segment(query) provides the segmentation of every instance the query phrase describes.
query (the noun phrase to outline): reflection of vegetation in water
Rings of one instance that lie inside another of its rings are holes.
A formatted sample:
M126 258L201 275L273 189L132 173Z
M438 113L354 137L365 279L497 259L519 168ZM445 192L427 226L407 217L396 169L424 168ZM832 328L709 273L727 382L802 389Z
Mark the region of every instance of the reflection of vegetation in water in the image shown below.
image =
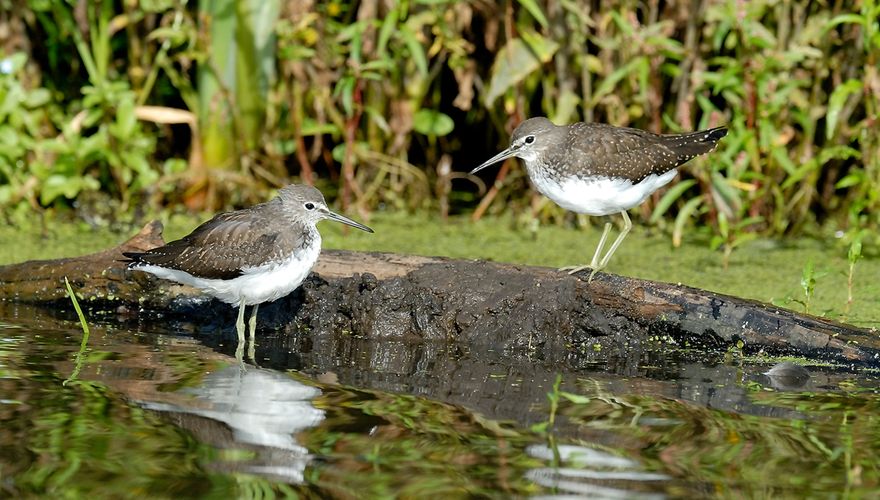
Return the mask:
M561 413L578 425L588 429L611 431L626 438L626 446L641 448L646 465L665 471L706 488L716 494L744 498L845 493L863 495L876 490L880 483L880 399L874 394L797 393L755 392L752 397L759 402L803 413L802 418L771 418L729 413L682 401L639 395L620 396L594 388L588 390L590 396L562 404Z
M880 398L840 383L844 393L775 393L750 384L749 403L769 406L772 417L744 415L652 395L630 395L604 390L605 381L592 386L555 384L544 410L551 424L529 428L487 418L461 407L414 396L317 384L323 394L311 402L327 414L320 423L293 436L314 457L304 471L304 485L288 485L240 472L255 452L247 447L214 448L203 433L212 426L189 420L186 432L174 413L162 418L121 398L120 391L137 400L180 396L225 358L202 359L188 347L175 352L164 347L148 368L169 371L162 378L136 378L143 350L91 351L78 380L63 386L79 337L46 333L36 343L14 338L0 345L4 371L0 386L7 400L0 404L0 470L4 476L3 493L12 496L174 497L179 496L244 497L303 496L308 498L518 496L554 491L536 478L568 478L543 474L573 467L560 458L566 445L577 444L638 465L616 472L664 478L643 487L650 492L660 488L681 498L715 494L738 497L826 495L834 493L865 495L880 484L878 467ZM92 346L103 345L101 328L93 324ZM654 381L643 379L637 383L650 392ZM88 380L88 376L107 376L107 384ZM527 452L545 447L543 455Z
M76 381L61 393L54 391L50 397L30 397L18 418L3 417L4 448L11 451L2 461L3 477L12 479L9 492L17 496L44 495L75 497L93 495L98 498L120 498L135 495L151 497L204 494L226 480L221 477L211 477L200 465L213 451L172 426L164 425L154 414L126 404L99 383ZM61 380L50 380L52 385L61 386Z
M371 498L398 496L412 498L504 495L523 495L536 491L536 486L525 479L523 473L530 468L542 465L541 461L527 456L523 451L525 446L535 442L536 436L512 425L483 418L456 406L405 395L344 390L329 390L315 401L315 405L327 411L327 418L321 426L297 436L300 442L325 459L306 471L306 481L323 492L336 497Z

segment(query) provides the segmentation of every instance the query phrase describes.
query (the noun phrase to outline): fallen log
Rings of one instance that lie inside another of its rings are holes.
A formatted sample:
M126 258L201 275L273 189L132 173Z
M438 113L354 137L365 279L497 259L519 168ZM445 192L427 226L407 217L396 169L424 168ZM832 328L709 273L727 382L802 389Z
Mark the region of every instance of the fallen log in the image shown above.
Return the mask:
M683 286L600 273L588 284L586 274L571 276L552 269L490 262L388 254L325 250L309 279L293 294L261 309L261 324L306 329L313 335L347 334L369 338L426 340L454 342L466 349L485 349L526 354L546 360L588 359L596 352L627 354L679 347L725 349L740 344L746 352L766 352L862 366L880 366L880 341L874 332L748 300ZM153 222L120 246L86 256L46 261L32 261L0 267L0 300L49 305L65 301L64 276L69 279L81 302L93 310L106 310L128 315L180 315L195 323L230 322L232 308L204 296L197 290L126 269L122 252L146 250L163 244L161 223Z

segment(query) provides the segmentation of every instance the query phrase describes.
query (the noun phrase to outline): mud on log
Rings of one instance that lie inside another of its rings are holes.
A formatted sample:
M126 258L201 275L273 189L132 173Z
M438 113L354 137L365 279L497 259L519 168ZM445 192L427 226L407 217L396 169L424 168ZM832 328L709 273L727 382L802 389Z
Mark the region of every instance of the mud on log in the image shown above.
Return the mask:
M261 310L275 325L304 327L314 334L345 332L371 338L403 338L452 341L466 349L521 350L546 359L558 359L608 349L624 352L636 346L651 349L650 345L728 346L742 340L748 352L763 349L774 354L792 354L820 360L880 367L880 339L873 332L747 300L683 286L599 273L593 282L546 268L440 258L325 250L310 278L293 294ZM127 242L111 249L85 256L48 261L32 261L0 267L0 300L50 305L66 299L63 280L67 276L82 302L94 310L158 312L164 315L186 314L193 322L228 315L229 306L205 298L196 290L124 268L123 251L142 251L163 244L161 224L153 221Z

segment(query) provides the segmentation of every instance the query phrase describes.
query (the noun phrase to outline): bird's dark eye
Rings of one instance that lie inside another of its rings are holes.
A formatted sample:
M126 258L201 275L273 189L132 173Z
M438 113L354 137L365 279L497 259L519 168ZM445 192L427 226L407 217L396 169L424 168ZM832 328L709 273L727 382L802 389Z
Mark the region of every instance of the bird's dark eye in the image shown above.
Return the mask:
M529 135L524 139L524 143L526 144L530 144L534 143L535 139L535 136L531 135Z
M306 202L304 206L306 210L314 210L315 208L315 204L310 202Z

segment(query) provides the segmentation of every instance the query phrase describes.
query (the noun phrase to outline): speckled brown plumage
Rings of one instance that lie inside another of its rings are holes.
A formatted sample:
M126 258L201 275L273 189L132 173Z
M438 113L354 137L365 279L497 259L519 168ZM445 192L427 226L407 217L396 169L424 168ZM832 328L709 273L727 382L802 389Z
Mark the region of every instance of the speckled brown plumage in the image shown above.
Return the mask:
M197 278L229 280L243 275L243 270L284 261L305 251L306 247L321 239L315 226L315 221L325 217L339 217L326 211L324 198L318 190L309 186L291 185L281 189L278 196L270 201L240 210L219 214L199 226L188 235L180 239L143 253L125 253L131 259L130 266L134 268L141 264L153 265L183 271ZM306 204L316 207L316 212L326 212L315 216L303 208Z
M700 154L708 153L727 132L726 128L720 127L692 133L661 135L637 129L582 122L559 127L544 117L536 117L524 121L515 129L508 147L472 170L471 174L511 157L522 159L534 188L560 206L577 213L599 216L619 213L624 219L623 229L603 257L602 251L612 224L607 222L590 265L568 268L572 273L591 267L590 280L599 269L603 269L632 227L626 211L642 203L653 193L670 182L678 174L674 169Z
M130 253L124 254L135 262L155 265L184 271L196 277L212 279L231 279L242 275L242 270L281 261L303 249L314 237L314 226L284 217L280 198L242 210L219 214L199 226L191 233L183 238L143 253Z
M716 146L718 140L727 134L727 128L721 127L690 133L661 135L638 129L612 126L606 124L581 122L566 126L556 126L545 118L533 118L522 123L515 131L511 139L512 145L530 135L537 137L534 147L538 155L537 163L543 165L542 171L551 176L562 176L624 178L636 183L653 174L662 174L685 163L696 156L709 152Z

